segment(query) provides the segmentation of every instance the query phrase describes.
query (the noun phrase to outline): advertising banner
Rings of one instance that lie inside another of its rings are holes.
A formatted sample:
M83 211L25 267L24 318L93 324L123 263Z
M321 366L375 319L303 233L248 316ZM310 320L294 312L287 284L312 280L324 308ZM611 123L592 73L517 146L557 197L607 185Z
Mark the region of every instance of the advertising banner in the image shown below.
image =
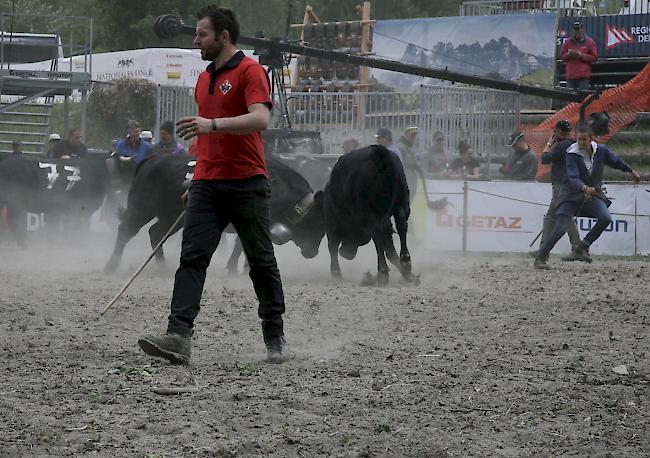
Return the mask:
M648 57L650 53L650 14L635 14L631 15L617 15L595 16L574 18L568 17L560 18L558 25L557 50L559 58L559 49L564 39L570 37L572 32L572 25L575 20L579 20L582 24L586 34L595 41L599 58L624 57Z
M500 79L524 81L549 87L553 86L554 56L553 41L556 34L556 17L554 13L545 14L448 17L375 21L372 50L377 56L392 60L472 75L481 75ZM421 85L434 85L442 83L437 80L375 69L371 73L380 83L405 91L413 90Z
M472 251L509 252L526 252L539 247L539 239L530 247L531 243L542 229L543 221L551 195L551 185L546 183L493 181L489 182L469 182L467 222L467 250ZM463 181L428 180L427 187L432 199L448 196L449 205L444 210L431 211L415 202L413 220L425 220L424 224L415 224L419 237L425 240L427 248L437 250L461 250L463 234ZM648 194L647 210L650 210L650 193L632 185L607 185L607 195L614 202L610 208L613 221L596 243L592 245L591 252L595 254L634 255L642 228L636 228L635 208L637 204L637 195L643 193ZM589 232L596 220L589 218L578 218L577 223L581 238ZM566 235L556 246L553 253L568 253L571 247ZM647 229L650 230L650 221L646 218ZM646 196L638 196L639 201ZM650 243L645 244L650 251Z
M201 59L200 50L196 49L166 48L149 48L114 52L93 54L92 59L92 81L108 81L123 78L135 78L148 80L157 84L190 87L194 87L199 74L204 71L209 62ZM85 62L85 56L76 56L71 58L62 58L58 59L58 70L65 72L82 72L89 67ZM33 70L50 70L51 61L45 61L36 63L11 66L16 69ZM258 60L251 49L243 52L248 56Z
M646 184L637 188L636 210L638 215L637 220L636 234L637 254L644 255L650 255L650 184Z

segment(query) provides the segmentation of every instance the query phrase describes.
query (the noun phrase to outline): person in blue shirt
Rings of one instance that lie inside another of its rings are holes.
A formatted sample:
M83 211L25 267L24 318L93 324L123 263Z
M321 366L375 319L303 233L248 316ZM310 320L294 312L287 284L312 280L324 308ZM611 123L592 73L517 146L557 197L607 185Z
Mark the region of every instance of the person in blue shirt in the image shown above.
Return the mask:
M150 143L143 141L140 137L141 130L140 125L136 120L129 120L127 123L127 136L119 141L116 146L116 151L119 156L119 160L123 163L130 162L136 165L149 155L152 147Z
M571 220L574 216L584 216L598 219L596 223L585 237L572 252L571 260L590 262L589 249L590 245L596 241L612 220L611 216L608 210L608 202L602 191L604 165L609 166L630 174L637 184L640 180L640 176L627 163L610 151L608 147L593 141L593 135L589 126L582 124L577 127L577 142L567 147L566 164L566 175L562 183L557 205L555 226L540 248L533 267L540 269L548 269L548 255L557 242L566 232Z
M379 128L374 136L378 144L385 147L392 152L397 155L403 163L403 158L402 153L398 146L393 143L393 139L392 132L387 128Z

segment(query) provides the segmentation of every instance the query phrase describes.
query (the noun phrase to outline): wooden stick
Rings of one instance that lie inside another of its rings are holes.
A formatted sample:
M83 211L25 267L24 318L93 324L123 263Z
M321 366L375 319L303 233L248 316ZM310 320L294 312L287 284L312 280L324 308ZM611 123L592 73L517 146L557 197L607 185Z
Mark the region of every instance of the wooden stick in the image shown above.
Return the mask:
M194 386L190 386L188 387L168 387L170 388L159 387L153 388L153 393L161 395L177 395L187 393L194 393L200 391L198 387Z
M161 247L166 240L171 236L173 232L175 227L180 223L185 213L184 209L164 236L152 251L148 257L135 272L124 285L114 298L110 301L101 313L102 316L108 311L121 296L130 285L145 267L154 256Z

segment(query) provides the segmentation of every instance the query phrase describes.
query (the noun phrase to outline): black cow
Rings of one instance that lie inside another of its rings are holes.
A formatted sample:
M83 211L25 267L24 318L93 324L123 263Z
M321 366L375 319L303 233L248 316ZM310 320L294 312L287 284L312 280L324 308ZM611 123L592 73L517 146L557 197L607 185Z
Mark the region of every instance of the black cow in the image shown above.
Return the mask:
M75 218L77 227L79 220L88 221L90 217L100 206L106 193L108 182L108 170L104 158L92 158L54 159L25 154L20 156L9 155L0 158L0 207L4 205L7 210L7 224L21 247L26 247L26 213L45 214L47 226L51 229L57 226L61 218Z
M376 248L378 260L378 271L377 282L380 286L388 283L389 269L385 258L398 267L404 279L409 282L418 280L412 273L411 261L406 241L407 223L410 214L409 191L403 167L398 157L383 146L373 145L365 147L342 156L333 167L329 180L323 192L315 196L316 204L312 212L324 219L331 259L331 274L336 277L341 276L338 254L349 260L354 258L359 247L373 241ZM396 229L400 240L401 250L398 256L392 240L393 226L390 217L394 218Z
M119 265L126 244L145 225L157 217L157 222L150 227L149 231L151 246L155 247L174 223L182 211L181 196L186 189L193 172L195 160L185 157L155 155L144 160L138 166L128 196L127 207L121 215L116 242L113 252L105 267L107 273L114 272ZM320 239L316 240L311 234L322 221L314 218L310 211L313 204L313 191L305 179L291 168L274 159L267 158L267 163L271 188L270 211L272 224L272 237L276 243L282 244L291 239L300 248L304 257L309 258L316 256ZM164 263L164 254L162 248L156 254L156 259ZM229 265L232 269L233 260L236 268L239 252L236 259L232 256ZM183 225L179 224L172 232L178 231Z

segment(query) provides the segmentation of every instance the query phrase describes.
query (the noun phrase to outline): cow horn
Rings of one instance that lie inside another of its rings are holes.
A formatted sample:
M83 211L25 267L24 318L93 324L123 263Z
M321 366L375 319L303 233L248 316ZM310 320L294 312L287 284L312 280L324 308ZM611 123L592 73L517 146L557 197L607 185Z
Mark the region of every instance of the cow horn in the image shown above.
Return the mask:
M276 222L271 225L270 232L272 242L278 245L282 245L290 241L293 235L292 232L285 224Z

